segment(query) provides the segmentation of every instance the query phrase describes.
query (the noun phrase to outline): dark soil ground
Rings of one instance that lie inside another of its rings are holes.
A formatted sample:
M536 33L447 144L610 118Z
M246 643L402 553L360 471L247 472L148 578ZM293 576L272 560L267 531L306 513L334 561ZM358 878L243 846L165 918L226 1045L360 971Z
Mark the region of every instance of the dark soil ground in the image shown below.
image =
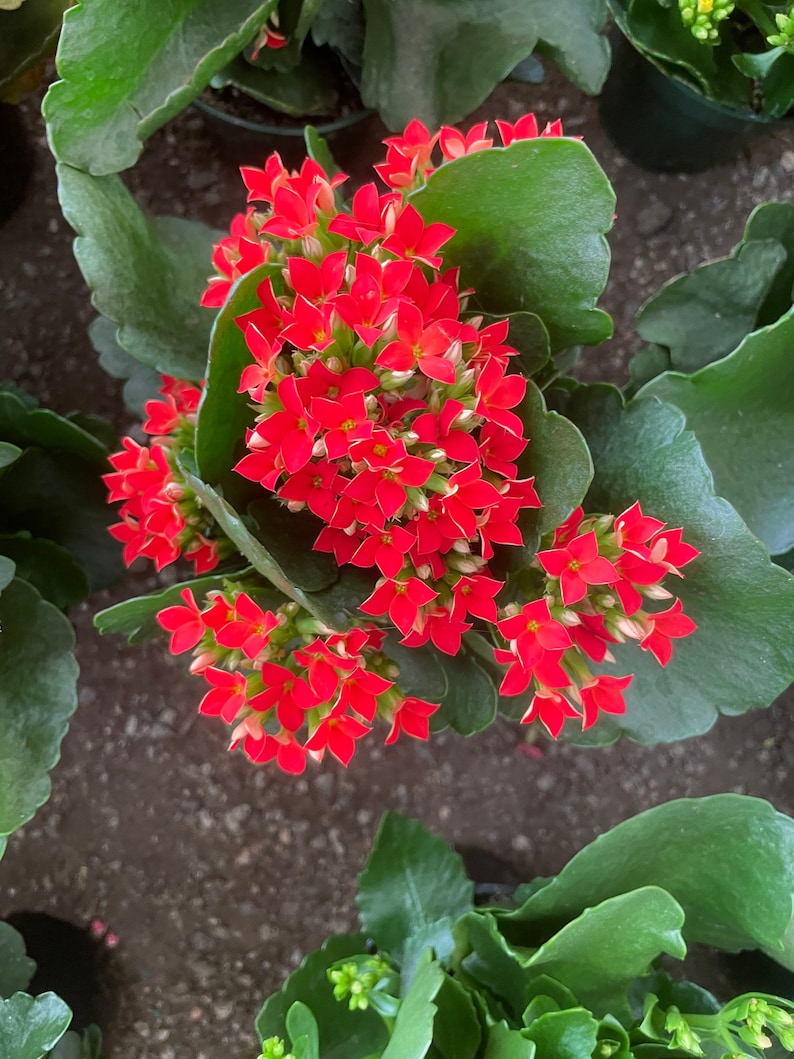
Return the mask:
M348 772L333 763L298 780L255 768L226 752L223 726L195 716L200 687L158 641L130 649L120 639L100 640L90 626L93 611L155 583L146 575L134 575L125 586L90 601L76 614L81 668L80 705L53 776L53 796L31 824L14 836L0 867L0 914L31 907L86 924L98 916L121 938L112 958L119 981L118 1012L108 1032L109 1055L123 1059L218 1059L256 1054L252 1022L262 1000L326 934L353 926L355 878L384 808L411 813L455 843L481 846L512 861L524 878L553 873L583 844L626 817L670 798L733 791L765 797L794 814L792 699L740 719L724 719L708 734L681 744L651 748L626 743L591 751L540 741L540 760L521 752L523 732L502 722L469 742L447 733L424 745L408 740L392 749L364 745ZM637 344L631 324L638 305L665 279L730 249L738 240L751 207L769 199L794 198L794 136L757 140L748 155L702 175L652 175L621 159L601 130L596 104L553 73L542 86L501 86L476 116L515 118L533 108L543 122L561 115L570 134L583 135L615 184L618 200L611 283L601 304L614 315L617 338L590 353L584 374L623 382L628 357ZM93 310L71 253L71 232L61 217L41 120L33 103L24 111L36 152L35 178L24 206L0 232L0 370L58 410L80 409L109 415L123 432L132 425L115 383L100 372L85 333ZM157 212L196 216L222 228L244 202L233 160L209 136L199 116L189 111L153 137L128 181L146 206ZM359 127L355 171L376 160L377 121Z

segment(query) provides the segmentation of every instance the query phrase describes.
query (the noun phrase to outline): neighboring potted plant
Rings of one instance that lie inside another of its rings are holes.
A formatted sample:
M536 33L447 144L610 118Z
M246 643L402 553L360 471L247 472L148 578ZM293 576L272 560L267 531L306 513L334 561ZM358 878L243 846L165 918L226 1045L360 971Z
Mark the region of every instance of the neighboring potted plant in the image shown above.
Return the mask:
M113 608L96 619L101 630L141 638L164 626L175 652L196 651L191 669L209 682L200 710L224 718L250 759L298 772L327 750L345 764L379 717L389 743L403 733L426 739L432 726L475 734L501 714L580 742L610 742L622 734L647 743L705 732L721 711L734 714L772 701L794 676L794 583L713 487L709 468L679 409L656 398L625 401L613 386L582 386L564 376L571 348L608 337L612 322L594 305L606 281L614 196L587 147L527 118L498 128L505 147L494 147L486 129L442 129L437 142L418 121L393 139L378 172L391 189L384 195L368 184L343 208L336 199L341 180L312 160L290 175L277 158L243 173L254 207L234 220L231 234L217 244L205 306L218 309L206 355L209 324L190 305L190 288L201 268L194 249L209 233L186 222L147 222L119 181L59 166L63 211L79 234L75 250L98 307L120 326L118 339L135 358L167 374L162 400L147 405L148 446L126 440L107 480L123 519L114 530L129 561L142 554L161 567L183 556L192 562L195 579ZM732 489L758 476L745 459ZM771 252L782 270L788 254L782 244ZM782 385L776 359L765 385ZM747 428L763 410L747 403ZM779 452L788 431L770 443Z
M696 941L727 953L759 948L790 971L794 966L791 932L794 852L794 822L763 801L731 794L667 803L625 821L579 852L558 875L519 886L509 907L475 907L473 883L467 878L460 858L418 823L390 812L383 818L358 889L361 934L330 936L265 1003L255 1021L264 1059L377 1059L439 1059L527 1059L564 1056L685 1059L689 1056L747 1056L756 1059L776 1042L779 1050L794 1052L794 1004L791 999L750 991L738 997L718 999L700 985L666 973Z
M117 172L135 163L146 137L189 104L210 84L229 84L276 110L318 123L318 116L336 112L341 74L360 88L361 104L347 102L354 112L362 107L377 111L390 129L402 129L413 116L435 128L446 122L460 120L476 108L511 70L535 50L553 59L585 92L597 93L608 70L609 50L601 31L606 18L606 0L568 0L563 14L544 0L470 0L465 4L440 4L435 0L241 0L215 5L210 19L201 0L182 3L178 17L156 0L138 0L119 17L115 0L82 0L67 13L57 61L61 81L51 87L44 105L53 151L60 160L96 175ZM260 146L248 161L261 162L270 148ZM285 128L270 121L270 132ZM244 116L237 127L247 130Z
M608 0L616 22L629 44L616 51L614 66L601 99L601 114L608 132L630 160L652 170L700 170L733 158L752 135L788 117L794 109L794 8L792 4L752 0Z

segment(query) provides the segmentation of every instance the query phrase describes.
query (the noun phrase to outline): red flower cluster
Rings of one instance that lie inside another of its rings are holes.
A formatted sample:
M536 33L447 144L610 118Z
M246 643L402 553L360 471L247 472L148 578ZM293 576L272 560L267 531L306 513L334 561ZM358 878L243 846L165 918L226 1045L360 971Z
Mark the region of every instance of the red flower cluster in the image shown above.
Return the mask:
M192 562L197 575L215 568L222 554L228 554L228 542L218 540L214 530L214 520L199 503L179 472L174 459L175 453L183 444L192 444L192 431L202 390L191 384L164 375L161 393L164 399L146 402L147 417L142 430L154 436L149 446L142 446L129 437L122 439L123 450L108 458L115 472L102 477L109 490L108 502L123 501L119 512L122 521L109 528L110 533L124 544L123 557L127 566L140 556L151 559L159 570L183 556Z
M230 750L239 746L253 763L275 761L284 772L302 773L308 755L320 761L327 750L347 767L358 740L370 732L376 715L391 723L385 744L394 743L401 732L420 739L428 739L430 717L439 706L402 693L393 679L399 671L382 650L387 632L370 624L347 632L318 635L322 627L295 603L285 603L274 611L262 609L241 585L228 583L227 591L210 593L204 607L200 610L190 590L181 592L185 605L166 608L157 615L160 625L171 633L171 652L177 654L194 648L195 658L190 671L202 674L211 686L198 707L204 715L219 716L234 728ZM298 738L305 729L308 738Z

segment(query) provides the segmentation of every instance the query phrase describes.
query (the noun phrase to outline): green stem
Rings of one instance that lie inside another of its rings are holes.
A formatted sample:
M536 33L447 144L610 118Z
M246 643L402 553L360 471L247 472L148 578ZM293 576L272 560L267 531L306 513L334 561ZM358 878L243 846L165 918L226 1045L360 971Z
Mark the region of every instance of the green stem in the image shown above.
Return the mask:
M778 28L772 16L767 13L762 0L736 0L736 7L741 10L750 17L764 37L767 37L778 32Z

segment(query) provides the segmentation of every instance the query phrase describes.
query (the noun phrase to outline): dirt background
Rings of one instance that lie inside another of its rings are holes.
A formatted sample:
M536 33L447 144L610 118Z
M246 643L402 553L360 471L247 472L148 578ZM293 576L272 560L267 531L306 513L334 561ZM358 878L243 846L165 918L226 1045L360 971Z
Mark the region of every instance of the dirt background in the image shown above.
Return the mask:
M135 574L122 587L91 600L76 614L81 670L80 705L53 776L53 797L32 823L13 837L0 867L0 915L21 907L45 910L82 923L101 917L121 939L112 956L120 1004L107 1036L110 1056L122 1059L210 1059L257 1054L252 1022L262 1000L326 934L353 926L355 881L382 811L392 807L415 816L453 842L483 847L512 861L524 878L555 873L579 847L626 817L670 798L733 791L765 797L794 815L794 791L789 764L794 750L793 699L738 719L723 719L707 736L655 749L624 743L605 750L582 750L541 740L542 758L529 757L520 747L523 732L503 722L468 741L447 732L424 745L408 740L386 751L373 742L362 747L348 772L332 763L297 780L252 767L240 756L226 755L224 726L195 716L201 685L156 642L130 649L118 638L100 641L90 626L93 611L157 583L149 574ZM624 382L628 357L637 344L631 324L637 308L664 280L708 258L725 254L738 240L751 207L768 199L794 199L794 135L758 140L736 163L696 176L648 174L623 160L600 127L597 105L550 70L543 85L502 85L475 116L516 118L532 108L543 121L561 116L569 133L583 136L616 186L618 217L610 240L614 265L602 306L614 315L617 338L589 352L584 374ZM24 207L0 231L0 376L10 376L54 409L104 413L124 432L133 422L120 400L118 384L103 375L85 335L93 310L71 253L72 234L61 217L42 124L35 99L23 108L36 156L35 175ZM153 137L127 182L152 211L197 217L223 228L242 205L244 193L233 162L191 110ZM378 122L374 118L358 130L357 172L377 158Z

